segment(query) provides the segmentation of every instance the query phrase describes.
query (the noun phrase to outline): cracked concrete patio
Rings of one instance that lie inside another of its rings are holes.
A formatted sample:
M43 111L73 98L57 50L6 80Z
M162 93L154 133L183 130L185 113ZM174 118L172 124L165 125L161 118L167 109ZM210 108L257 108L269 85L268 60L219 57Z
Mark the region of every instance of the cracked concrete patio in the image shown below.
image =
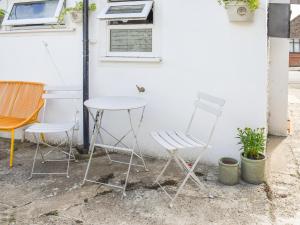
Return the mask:
M122 200L120 191L89 183L80 187L88 161L83 157L76 162L71 162L71 170L69 180L64 176L35 176L29 181L30 172L35 145L27 142L17 144L17 150L15 156L15 167L10 171L7 166L8 160L8 152L2 150L8 147L7 140L1 139L0 152L0 224L96 224L106 224L110 225L133 224L139 225L146 224L196 224L300 224L300 184L299 180L300 146L300 89L290 88L290 117L293 125L291 136L286 138L276 137L270 137L268 141L268 179L266 184L256 185L247 184L242 181L237 185L232 187L221 185L217 180L217 167L202 165L197 168L199 178L203 183L203 187L199 191L193 183L189 183L177 200L172 210L168 206L168 199L160 188L152 184L163 164L162 160L147 158L147 163L151 172L133 169L130 175L130 182L126 197ZM108 180L119 183L124 179L125 165L109 164L106 157L99 152L97 157L93 161L90 178ZM180 172L174 165L168 171L165 184L170 191L174 191L179 182ZM63 166L54 166L50 164L48 169L63 169ZM113 154L120 159L128 156Z

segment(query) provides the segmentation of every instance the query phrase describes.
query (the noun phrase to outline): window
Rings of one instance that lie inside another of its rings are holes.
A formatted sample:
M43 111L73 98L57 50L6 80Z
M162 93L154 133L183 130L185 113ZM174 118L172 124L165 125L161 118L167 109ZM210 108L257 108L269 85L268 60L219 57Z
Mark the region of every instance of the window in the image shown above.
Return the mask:
M106 56L113 57L155 57L155 47L153 39L155 32L153 24L153 1L122 1L116 2L115 0L111 0L104 8L99 15L98 18L107 22L107 31L106 40L107 38Z
M13 3L9 6L8 12L5 17L2 25L11 26L33 25L50 24L55 24L58 22L58 18L63 6L63 0L45 0L43 1L25 1Z
M300 39L290 39L290 52L293 53L300 53Z
M102 19L103 20L120 20L124 21L129 20L146 20L152 8L153 1L134 1L128 2L130 1L127 2L118 2L108 3L101 12L98 18Z

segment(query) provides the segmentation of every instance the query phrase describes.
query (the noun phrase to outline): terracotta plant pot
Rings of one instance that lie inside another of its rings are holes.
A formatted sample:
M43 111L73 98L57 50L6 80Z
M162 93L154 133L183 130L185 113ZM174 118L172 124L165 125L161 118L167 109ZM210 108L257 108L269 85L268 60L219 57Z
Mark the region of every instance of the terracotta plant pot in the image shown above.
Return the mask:
M260 184L265 181L265 165L266 159L265 155L262 154L260 155L261 159L256 160L247 158L243 156L243 152L241 155L241 169L242 179L247 182L253 184Z
M230 22L249 22L253 21L254 14L255 13L251 11L248 6L247 3L241 2L233 2L231 3L226 5L227 14Z
M226 185L234 185L238 183L239 183L239 162L235 159L226 157L219 159L219 182Z

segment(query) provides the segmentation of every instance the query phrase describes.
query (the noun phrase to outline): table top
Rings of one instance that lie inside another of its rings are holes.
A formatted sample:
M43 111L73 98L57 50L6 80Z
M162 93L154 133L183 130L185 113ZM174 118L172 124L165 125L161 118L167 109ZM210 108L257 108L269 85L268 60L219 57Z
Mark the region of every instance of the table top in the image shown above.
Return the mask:
M139 97L121 96L101 96L103 97L93 98L88 100L84 102L84 105L88 108L93 109L114 110L123 110L136 109L144 107L147 103L146 102L143 98Z

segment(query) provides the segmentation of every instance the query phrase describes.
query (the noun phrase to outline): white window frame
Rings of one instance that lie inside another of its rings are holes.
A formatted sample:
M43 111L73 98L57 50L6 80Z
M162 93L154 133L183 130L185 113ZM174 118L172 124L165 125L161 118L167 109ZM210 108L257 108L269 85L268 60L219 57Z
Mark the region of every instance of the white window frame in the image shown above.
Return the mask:
M115 21L118 20L146 20L151 10L153 5L153 1L131 1L129 2L119 2L107 3L103 9L100 13L97 18L103 20ZM129 6L132 5L145 5L141 13L129 13L111 14L106 14L110 7L115 6Z
M11 2L9 6L7 11L8 13L6 14L2 23L2 25L6 26L23 25L27 25L46 24L57 24L58 22L58 18L60 14L64 4L64 0L59 0L55 13L53 17L45 18L26 19L10 20L8 19L11 12L13 8L14 4L22 3L26 3L45 2L42 0L20 0L22 1L17 1Z
M154 33L155 32L153 24L140 24L136 25L107 25L106 44L106 56L109 57L129 57L146 58L155 57L156 47L154 37L155 36ZM152 31L152 52L111 52L110 49L110 31L113 29L151 29Z

